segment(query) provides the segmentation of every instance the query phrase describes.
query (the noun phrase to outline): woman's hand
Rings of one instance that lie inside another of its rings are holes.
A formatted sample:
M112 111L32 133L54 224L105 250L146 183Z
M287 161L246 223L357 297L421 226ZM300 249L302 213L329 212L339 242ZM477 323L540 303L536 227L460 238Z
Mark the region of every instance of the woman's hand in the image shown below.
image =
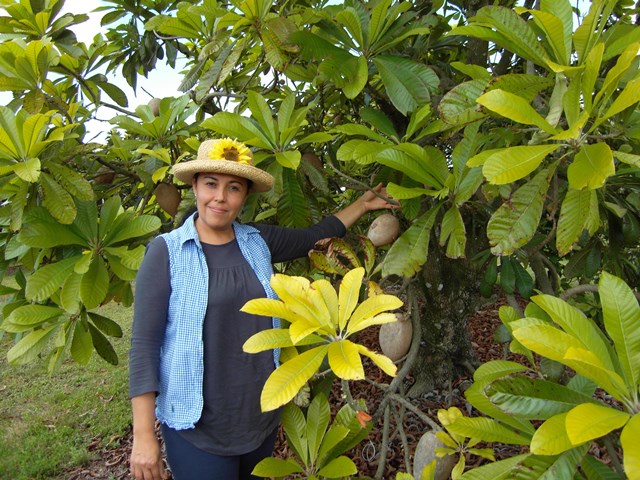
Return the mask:
M369 190L364 193L359 200L362 201L365 207L366 211L370 211L382 209L396 209L401 206L396 202L390 201L385 187L381 183L372 189L373 191Z
M400 208L399 204L388 201L386 189L381 183L371 190L369 190L348 206L334 215L348 228L349 228L357 222L366 212L385 208L390 209Z
M160 444L154 432L142 434L134 434L132 450L130 461L130 471L132 476L137 480L162 480L168 477L163 464Z

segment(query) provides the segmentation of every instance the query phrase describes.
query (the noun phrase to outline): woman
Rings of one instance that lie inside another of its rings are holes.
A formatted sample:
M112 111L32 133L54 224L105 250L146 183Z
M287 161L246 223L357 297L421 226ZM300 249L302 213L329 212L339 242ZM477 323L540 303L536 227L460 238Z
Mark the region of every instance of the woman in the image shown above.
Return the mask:
M227 480L254 478L250 473L258 462L272 453L279 421L279 412L261 413L259 403L262 386L277 364L277 353L245 354L241 345L255 332L271 328L278 320L243 313L239 310L249 299L275 295L269 284L273 264L305 256L319 239L343 235L366 211L395 207L370 191L341 211L308 228L294 229L265 225L241 225L235 221L249 193L270 191L274 178L252 164L252 154L246 146L230 139L203 141L196 159L176 165L173 172L179 180L192 185L198 210L180 227L151 241L136 280L132 345L130 356L130 391L133 415L133 444L130 464L132 476L138 480L154 480L166 478L160 447L154 428L156 418L160 421L169 465L176 480L218 479ZM385 193L380 184L375 190Z

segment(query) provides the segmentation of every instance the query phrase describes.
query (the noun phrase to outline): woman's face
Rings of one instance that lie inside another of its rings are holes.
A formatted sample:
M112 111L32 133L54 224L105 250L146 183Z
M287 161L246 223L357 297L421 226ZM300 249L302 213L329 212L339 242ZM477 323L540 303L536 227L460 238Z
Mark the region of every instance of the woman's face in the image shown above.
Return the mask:
M203 226L212 231L226 231L231 228L232 224L237 217L249 192L248 180L238 176L216 173L200 173L192 184L196 199L196 204L199 215L199 219L203 222Z

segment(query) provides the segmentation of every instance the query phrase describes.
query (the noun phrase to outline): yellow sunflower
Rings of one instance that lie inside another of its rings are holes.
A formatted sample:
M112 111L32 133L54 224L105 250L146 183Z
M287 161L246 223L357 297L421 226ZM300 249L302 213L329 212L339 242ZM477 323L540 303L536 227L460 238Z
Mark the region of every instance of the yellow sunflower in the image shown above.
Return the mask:
M251 165L252 161L252 154L248 147L244 144L230 138L224 138L215 143L209 152L209 158L216 160L223 159L247 165Z

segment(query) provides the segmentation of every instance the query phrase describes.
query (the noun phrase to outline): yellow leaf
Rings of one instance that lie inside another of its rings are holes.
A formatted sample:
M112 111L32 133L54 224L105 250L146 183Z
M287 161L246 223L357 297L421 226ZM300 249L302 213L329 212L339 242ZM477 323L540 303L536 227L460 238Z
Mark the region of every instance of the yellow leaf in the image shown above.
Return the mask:
M347 380L359 380L365 378L363 366L359 354L358 346L349 340L342 340L334 342L329 345L328 356L329 364L333 372L340 378Z
M343 278L339 288L339 325L340 331L344 330L348 320L358 303L362 281L364 277L365 270L361 267L350 270Z
M276 299L262 298L258 298L248 301L240 310L240 311L251 314L260 315L270 317L276 317L284 319L292 323L300 318L293 312L281 301Z
M348 324L347 335L351 335L368 327L374 325L380 325L397 321L397 316L393 313L383 313L364 320L355 325Z
M362 345L356 344L357 345L361 355L364 355L371 359L376 365L386 373L391 376L395 376L397 371L397 367L389 358L385 356L371 351Z
M270 329L261 331L251 336L243 345L243 351L247 353L258 353L266 350L292 346L292 342L289 333L286 329Z
M373 317L382 312L396 309L402 306L403 302L398 298L392 295L387 295L383 294L370 297L360 304L353 313L347 324L347 334L351 334L367 327L360 326L365 323L368 325L379 324L367 322ZM393 316L393 320L388 320L384 317L379 319L385 323L389 323L389 321L395 321L395 315L389 314Z
M565 424L567 413L563 413L554 416L545 421L536 431L531 439L530 448L532 453L538 455L554 455L562 453L574 447L567 435Z
M309 323L315 323L319 326L323 325L323 319L327 324L329 319L326 319L326 306L324 314L313 301L313 295L319 296L318 292L311 289L309 280L303 277L289 276L281 274L277 274L271 277L271 284L274 290L278 295L281 301L286 305L288 309L307 321Z
M567 413L566 422L566 429L568 437L573 445L577 445L603 436L614 430L623 426L629 419L629 414L609 407L589 403L585 403L575 407Z
M263 412L274 410L283 405L295 397L298 392L317 371L321 365L326 355L329 345L322 345L302 353L283 364L270 375L265 384L261 396L261 408Z
M312 283L311 287L319 292L323 299L330 316L330 321L334 329L338 329L338 296L336 291L329 281L321 279Z
M308 336L318 331L321 327L314 323L309 323L304 319L300 319L290 325L289 330L290 337L293 345L296 345Z
M631 418L623 429L620 438L623 451L623 460L625 473L629 479L635 479L640 478L640 441L637 440L640 438L640 414L637 413Z

